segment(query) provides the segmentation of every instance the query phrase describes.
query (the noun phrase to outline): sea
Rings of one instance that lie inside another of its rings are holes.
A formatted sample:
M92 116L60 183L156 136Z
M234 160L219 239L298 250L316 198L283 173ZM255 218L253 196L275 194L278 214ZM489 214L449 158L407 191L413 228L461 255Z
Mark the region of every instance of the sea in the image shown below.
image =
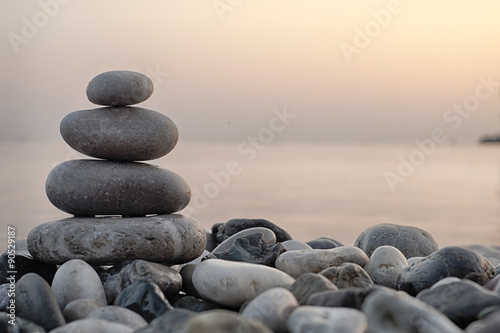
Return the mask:
M265 218L285 229L296 239L306 241L325 236L331 237L347 245L352 245L361 232L371 226L382 223L392 223L419 227L431 233L440 246L480 244L485 245L500 245L500 145L457 145L419 146L415 144L362 144L272 143L265 145L252 145L248 142L185 142L181 141L170 154L160 159L147 162L172 170L185 178L192 188L192 201L182 213L196 218L206 227L235 218ZM40 223L70 217L50 204L45 194L45 181L52 168L61 162L84 157L60 141L0 141L0 248L6 248L8 227L14 228L16 240L24 239L31 229Z

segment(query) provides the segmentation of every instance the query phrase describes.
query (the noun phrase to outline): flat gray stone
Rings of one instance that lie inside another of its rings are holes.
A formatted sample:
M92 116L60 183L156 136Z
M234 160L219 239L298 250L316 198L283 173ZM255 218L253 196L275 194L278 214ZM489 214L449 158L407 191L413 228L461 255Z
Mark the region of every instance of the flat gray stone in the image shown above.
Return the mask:
M408 264L404 255L394 246L379 246L372 254L367 264L365 265L364 270L368 273L375 284L397 289L397 281L399 274Z
M305 305L311 295L322 292L327 291L337 291L338 289L333 283L324 276L319 274L311 273L307 273L300 276L289 288L289 289L295 297L300 305Z
M488 259L492 264L496 266L496 265L500 264L500 246L495 246L475 245L467 245L462 247L476 252L482 255ZM16 245L17 247L17 243L16 241Z
M169 311L153 320L148 327L135 331L135 333L179 333L185 325L188 319L196 315L196 313L191 311L180 309L175 309Z
M366 271L362 267L357 264L353 263L343 263L339 266L330 267L318 273L324 276L340 289L352 287L368 287L373 286L374 283Z
M311 306L302 306L295 309L290 315L287 322L290 333L365 333L367 326L367 319L364 313L356 309L342 308L330 308Z
M211 251L214 254L219 254L224 252L228 250L234 243L237 239L243 237L254 234L259 233L263 234L266 243L271 246L276 244L276 236L272 230L264 227L254 227L245 229L238 232L228 238L221 243Z
M102 73L94 77L89 83L87 87L86 92L89 101L95 104L107 106L120 106L137 104L147 100L152 94L154 89L153 82L145 75L137 72L121 70L116 71L110 71Z
M345 262L353 262L363 267L368 261L368 257L362 250L357 247L351 246L343 246L331 249L323 249L301 250L286 252L282 254L276 259L275 266L279 269L296 278L303 274L310 272L313 273L317 273L329 267L338 266Z
M312 249L313 248L304 242L297 240L288 240L283 242L280 244L284 245L287 251L304 250Z
M65 142L74 149L83 154L93 157L111 160L128 161L139 161L157 159L169 153L177 144L179 135L177 127L171 119L159 112L137 107L108 107L103 108L77 111L70 113L63 118L60 125L60 132Z
M255 219L237 218L229 220L225 223L217 223L212 226L212 234L215 239L220 243L227 239L234 234L243 230L255 227L262 227L267 228L273 231L276 236L277 242L281 242L292 239L292 238L288 232L275 224L265 219Z
M187 206L191 197L190 187L182 177L172 171L148 164L136 162L121 162L98 160L69 160L58 165L51 171L46 181L45 189L48 198L53 205L59 209L70 214L81 216L108 215L143 216L150 214L170 214L181 210Z
M87 316L87 318L94 318L103 319L111 322L118 323L125 325L135 330L146 327L148 323L144 318L135 312L127 308L121 307L120 306L108 305L110 306L100 307L96 309Z
M192 317L186 323L181 333L220 333L224 332L259 333L274 333L262 323L253 319L247 318L233 312L226 310L211 310Z
M131 333L135 331L133 329L125 325L118 323L111 322L103 319L95 318L86 318L84 319L77 320L49 332L52 333L90 333L88 332L97 333Z
M371 227L362 232L358 237L354 245L360 248L370 257L377 247L388 245L395 247L401 251L406 258L417 257L424 257L438 250L437 243L431 234L417 227L393 224L380 224Z
M121 262L127 260L143 259L148 261L174 264L188 262L196 258L205 250L205 233L203 227L199 222L192 218L178 214L134 218L107 217L103 218L71 218L45 223L38 226L31 230L28 236L28 246L30 252L36 260L49 263L60 264L72 259L80 259L94 265L103 265Z
M95 300L91 299L77 299L67 304L63 311L63 315L65 319L68 323L76 320L83 319L89 314L93 311L100 307L106 306L107 304L99 302Z
M490 314L484 318L480 320L476 321L469 325L465 331L465 333L498 333L500 330L500 309Z

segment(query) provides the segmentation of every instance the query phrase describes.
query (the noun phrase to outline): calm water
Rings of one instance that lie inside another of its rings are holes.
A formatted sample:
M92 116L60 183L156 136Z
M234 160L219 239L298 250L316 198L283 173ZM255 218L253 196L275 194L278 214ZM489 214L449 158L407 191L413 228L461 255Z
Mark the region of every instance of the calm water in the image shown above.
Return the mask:
M400 155L407 157L415 149L415 145L321 145L271 144L254 155L238 153L238 143L194 143L180 142L171 154L152 163L166 167L182 175L190 184L196 196L190 207L190 213L207 227L237 217L262 217L273 221L289 231L295 239L306 240L321 236L331 236L347 244L352 244L360 232L371 225L386 222L418 226L431 232L441 246L455 244L485 244L500 245L500 146L441 146L402 183L396 184L394 193L389 187L384 177L386 171L397 173ZM0 208L1 246L4 247L7 224L17 227L18 238L24 238L30 229L40 223L68 216L51 205L44 193L45 180L52 167L65 160L82 157L65 145L61 142L34 142L0 143L2 162L0 166ZM239 166L238 174L219 181L217 186L211 175L225 170L229 161Z

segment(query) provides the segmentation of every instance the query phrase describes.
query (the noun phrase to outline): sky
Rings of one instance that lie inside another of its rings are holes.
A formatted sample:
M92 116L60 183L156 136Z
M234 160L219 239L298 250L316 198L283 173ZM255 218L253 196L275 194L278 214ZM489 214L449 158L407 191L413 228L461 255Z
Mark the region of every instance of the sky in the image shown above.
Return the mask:
M146 0L42 0L38 1L0 1L0 100L0 140L59 139L59 122L68 112L99 107L87 101L85 90L89 81L100 72L119 69L138 71L150 76L156 87L151 98L139 106L165 113L178 125L181 141L242 141L268 127L277 110L284 110L296 118L275 140L289 142L411 142L431 137L433 129L442 128L454 142L472 143L485 134L500 133L500 1L428 0L301 0L204 0L200 1Z

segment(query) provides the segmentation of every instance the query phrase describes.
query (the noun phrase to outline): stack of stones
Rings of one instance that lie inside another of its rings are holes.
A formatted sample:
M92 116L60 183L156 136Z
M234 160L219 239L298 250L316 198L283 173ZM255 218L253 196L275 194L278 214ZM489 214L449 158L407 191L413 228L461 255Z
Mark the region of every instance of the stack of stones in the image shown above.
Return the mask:
M205 232L201 224L192 218L175 213L187 206L191 196L190 187L182 177L171 171L149 164L137 162L160 158L170 152L178 142L178 130L173 121L163 114L143 108L129 106L147 100L153 92L153 83L146 75L130 71L109 71L101 74L92 79L87 88L87 96L91 102L106 107L72 112L63 119L60 125L61 134L66 143L79 152L96 159L69 160L58 165L50 173L46 182L46 194L53 205L74 217L42 224L33 229L28 236L28 249L35 259L48 263L61 264L72 259L80 259L92 264L99 265L139 259L168 264L185 263L197 257L204 251L206 241Z

